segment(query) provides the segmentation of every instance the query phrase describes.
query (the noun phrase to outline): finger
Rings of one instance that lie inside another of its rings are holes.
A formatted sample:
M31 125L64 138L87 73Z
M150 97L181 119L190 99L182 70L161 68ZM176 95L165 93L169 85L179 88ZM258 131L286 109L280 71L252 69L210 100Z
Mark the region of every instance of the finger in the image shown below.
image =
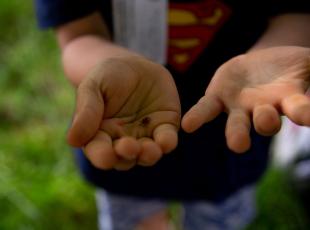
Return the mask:
M67 140L70 145L79 147L85 145L96 133L99 128L102 118L104 109L104 105L102 97L99 91L94 83L90 81L84 82L86 83L81 83L77 91L77 98L76 109L74 117L73 122L68 132Z
M106 133L102 131L99 131L95 136L84 148L84 152L86 156L95 167L101 169L109 169L113 168L116 163L117 163L118 159L113 149L111 137Z
M192 132L196 130L204 124L212 120L222 112L223 108L222 104L217 98L205 95L205 96L200 99L197 104L194 105L184 116L181 123L182 128L187 132Z
M291 96L284 99L281 104L282 112L290 119L294 122L299 125L310 126L310 100L308 96L301 94L296 94Z
M136 165L136 160L128 160L120 158L119 158L118 162L115 164L114 169L118 170L119 171L124 171L128 170L132 168Z
M178 132L177 134L178 129L174 125L170 124L162 124L160 125L154 129L153 134L154 141L159 145L163 153L168 153L175 149L178 143Z
M266 136L270 136L275 134L280 130L281 126L281 121L280 116L278 112L273 106L268 104L263 104L265 105L260 105L255 107L253 113L253 121L255 129L259 134Z
M162 157L163 153L161 149L158 144L155 143L152 139L148 138L141 138L139 141L141 142L142 150L140 155L138 159L138 164L142 166L151 166L153 165Z
M238 110L233 110L229 114L226 126L225 135L226 133L227 144L229 148L233 151L237 153L242 153L248 150L250 147L251 142L249 132L250 134L250 121L249 117L244 111Z
M133 160L137 158L141 151L141 147L139 142L134 138L132 137L126 136L114 141L114 149L117 155L124 159L125 160Z

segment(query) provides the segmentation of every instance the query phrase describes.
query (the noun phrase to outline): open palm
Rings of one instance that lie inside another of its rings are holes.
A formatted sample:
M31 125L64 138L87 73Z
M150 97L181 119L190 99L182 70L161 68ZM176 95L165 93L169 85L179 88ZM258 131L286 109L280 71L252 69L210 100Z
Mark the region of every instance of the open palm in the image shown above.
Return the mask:
M145 59L137 56L131 56L129 57L115 58L101 63L85 78L79 86L77 92L77 101L76 110L73 122L68 134L68 142L74 146L83 147L87 156L94 165L99 168L106 169L115 168L121 170L125 170L130 168L137 164L147 166L153 165L160 159L163 153L168 153L176 147L178 141L177 136L180 120L180 102L174 82L168 71L163 67Z
M212 120L221 112L228 112L228 118L225 131L228 147L237 152L245 152L250 146L250 138L249 134L252 121L257 132L267 136L275 134L281 128L281 122L280 115L286 115L293 121L301 125L310 125L310 100L305 94L310 84L310 50L305 48L288 46L286 47L275 47L252 52L244 55L238 56L225 63L218 69L213 78L204 95L197 104L192 107L183 118L182 125L185 131L192 132L197 129L203 124Z

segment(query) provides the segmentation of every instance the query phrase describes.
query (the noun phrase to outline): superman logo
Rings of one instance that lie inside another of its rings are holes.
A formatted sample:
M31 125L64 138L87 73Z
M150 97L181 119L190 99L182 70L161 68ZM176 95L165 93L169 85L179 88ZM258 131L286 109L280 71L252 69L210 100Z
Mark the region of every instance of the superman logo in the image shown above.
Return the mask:
M227 20L231 12L229 8L218 0L203 0L203 1L187 3L169 3L169 18L168 16L169 29L168 63L178 71L183 72L189 68L191 64L195 61L208 45L216 33Z

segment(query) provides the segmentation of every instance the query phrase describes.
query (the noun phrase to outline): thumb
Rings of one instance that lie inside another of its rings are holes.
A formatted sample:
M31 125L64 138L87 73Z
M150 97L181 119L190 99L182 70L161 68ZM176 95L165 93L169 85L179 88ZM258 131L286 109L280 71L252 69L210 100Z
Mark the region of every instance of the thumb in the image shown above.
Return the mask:
M74 115L72 124L68 131L67 140L69 144L76 147L80 147L85 145L95 135L99 128L102 120L104 109L104 102L99 88L93 80L87 80L82 82L79 86L77 90L76 106L76 110Z

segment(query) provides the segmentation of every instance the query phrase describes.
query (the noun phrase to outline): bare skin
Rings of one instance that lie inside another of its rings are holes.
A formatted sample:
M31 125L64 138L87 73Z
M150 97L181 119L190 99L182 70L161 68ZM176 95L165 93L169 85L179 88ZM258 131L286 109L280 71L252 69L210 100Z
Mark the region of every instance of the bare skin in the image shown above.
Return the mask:
M107 27L98 12L86 17L61 26L56 31L62 54L64 69L67 77L77 89L76 108L72 125L68 132L68 143L73 146L82 147L86 155L93 165L101 169L110 169L127 170L136 165L150 166L156 163L164 154L173 150L177 145L177 135L180 125L180 103L176 88L170 73L163 67L111 42ZM310 49L295 46L310 47L309 15L292 14L280 16L273 19L265 33L248 53L234 58L223 64L215 74L203 97L185 115L182 120L182 128L188 132L192 132L213 119L221 112L229 113L226 128L227 147L238 153L246 151L250 146L249 130L252 121L257 132L263 135L273 135L281 128L280 116L285 115L297 123L303 125L310 125L310 101L304 94L309 86L310 71L309 64ZM140 223L139 228L148 229L158 226L168 229L168 218L165 214L153 215Z
M214 119L220 112L228 112L228 118L226 126L226 137L229 148L238 153L246 151L250 146L250 138L249 133L252 121L256 131L261 135L270 136L278 132L281 126L280 116L285 115L293 121L301 125L310 125L310 100L305 94L310 84L310 49L306 48L286 46L288 47L276 47L254 51L244 55L239 56L222 65L215 74L203 97L184 116L182 122L183 129L188 132L192 132L196 130L204 124Z
M77 92L77 106L73 123L68 134L68 139L70 144L78 146L83 146L86 154L95 166L106 169L114 168L120 170L126 170L137 164L145 166L150 166L154 164L161 158L164 153L168 153L176 147L177 143L177 132L179 128L180 118L180 104L178 94L172 78L167 70L161 66L153 63L141 57L132 55L131 56L106 60L98 65L79 86Z
M174 230L173 225L172 227L168 220L171 218L169 218L169 214L166 210L162 210L145 219L140 223L138 225L135 229L136 230Z
M177 145L177 134L180 124L180 103L176 87L170 73L162 66L154 63L124 48L112 43L106 25L98 13L88 16L57 28L57 35L63 54L64 69L68 78L77 88L76 110L73 123L68 133L68 142L74 146L83 147L87 156L94 166L103 169L112 169L127 170L135 165L152 166L165 154L173 150ZM280 115L286 115L298 124L309 125L309 100L304 94L309 85L309 49L304 47L289 46L294 44L310 46L310 33L308 29L310 16L301 14L288 14L273 18L265 33L250 50L247 54L237 56L220 66L202 98L182 119L182 126L185 131L192 132L213 119L221 112L229 113L225 133L228 147L238 153L246 151L250 146L249 132L252 120L256 131L263 135L273 135L281 128Z

